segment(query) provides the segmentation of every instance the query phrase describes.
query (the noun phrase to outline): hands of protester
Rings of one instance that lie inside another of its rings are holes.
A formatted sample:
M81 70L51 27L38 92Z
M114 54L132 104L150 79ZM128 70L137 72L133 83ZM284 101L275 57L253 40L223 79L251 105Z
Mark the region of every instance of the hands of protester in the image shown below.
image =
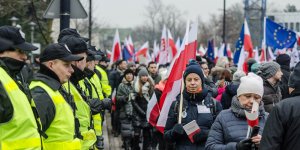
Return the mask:
M185 133L185 132L183 128L182 124L175 124L173 128L173 133L177 135L184 135Z
M248 138L249 139L245 139L237 143L236 148L238 150L251 150L252 145L253 143L252 144L252 139Z
M223 80L220 80L219 85L219 87L224 87L225 85L225 79L221 79Z
M251 138L253 143L257 145L259 145L262 137L260 137L262 136L258 134L258 135Z

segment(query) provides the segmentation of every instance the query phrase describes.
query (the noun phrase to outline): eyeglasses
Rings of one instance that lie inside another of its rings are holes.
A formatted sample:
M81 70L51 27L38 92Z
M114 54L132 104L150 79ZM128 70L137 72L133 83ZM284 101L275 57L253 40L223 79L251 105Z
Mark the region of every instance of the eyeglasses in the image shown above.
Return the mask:
M209 68L201 68L204 70L209 70Z

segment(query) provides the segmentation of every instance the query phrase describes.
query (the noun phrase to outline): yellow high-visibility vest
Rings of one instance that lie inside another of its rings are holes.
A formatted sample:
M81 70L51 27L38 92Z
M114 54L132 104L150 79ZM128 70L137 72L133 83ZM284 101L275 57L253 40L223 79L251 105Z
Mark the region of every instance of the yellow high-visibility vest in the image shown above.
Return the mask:
M80 132L83 137L83 140L81 140L81 149L84 150L88 150L96 141L96 135L94 130L89 128L91 124L91 112L90 107L85 101L80 94L76 88L72 83L68 84L69 83L65 83L63 86L66 88L64 89L69 89L69 86L67 85L70 85L70 92L73 96L76 106L76 112L75 112L80 124L80 129L79 127Z
M0 67L0 82L3 86L10 100L13 107L13 117L8 122L0 124L0 150L15 150L19 149L26 150L41 150L41 140L35 118L31 106L27 97L19 88L17 84L7 73L4 69Z
M55 116L52 122L49 127L45 132L46 133L48 137L47 139L43 138L43 145L45 150L60 150L64 149L73 150L80 150L81 148L81 144L79 139L74 139L75 131L75 125L73 112L71 107L66 101L59 91L54 91L47 85L44 82L40 81L32 81L30 84L30 89L32 89L36 87L40 87L44 89L51 98L54 104L55 108Z

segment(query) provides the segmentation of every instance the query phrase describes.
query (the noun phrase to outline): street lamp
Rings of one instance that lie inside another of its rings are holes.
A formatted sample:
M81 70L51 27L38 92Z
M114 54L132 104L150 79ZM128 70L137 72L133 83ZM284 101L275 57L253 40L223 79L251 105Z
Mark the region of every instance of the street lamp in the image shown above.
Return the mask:
M30 25L31 33L31 43L34 43L34 32L36 24L36 22L35 24L32 20L29 24Z
M17 21L20 19L14 16L12 17L8 20L12 21L12 26L16 26L17 22Z
M33 45L34 41L34 32L36 24L36 22L35 24L32 20L29 24L30 25L31 33L31 42ZM34 55L33 57L33 52L30 53L31 63L33 63Z

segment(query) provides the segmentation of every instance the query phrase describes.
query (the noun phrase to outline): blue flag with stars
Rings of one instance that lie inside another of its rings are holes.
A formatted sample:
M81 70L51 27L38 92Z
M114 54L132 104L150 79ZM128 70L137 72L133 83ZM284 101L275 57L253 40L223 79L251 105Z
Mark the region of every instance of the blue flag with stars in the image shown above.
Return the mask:
M275 49L292 48L293 48L296 41L297 41L296 34L296 33L274 22L267 18L266 21L266 41L266 45L271 47Z
M240 36L236 43L235 48L236 48L233 59L234 64L238 64L239 59L242 48L244 44L244 25L243 23L242 28L240 34Z
M208 48L206 54L208 58L212 61L216 60L215 59L214 50L213 40L209 40L208 43Z

